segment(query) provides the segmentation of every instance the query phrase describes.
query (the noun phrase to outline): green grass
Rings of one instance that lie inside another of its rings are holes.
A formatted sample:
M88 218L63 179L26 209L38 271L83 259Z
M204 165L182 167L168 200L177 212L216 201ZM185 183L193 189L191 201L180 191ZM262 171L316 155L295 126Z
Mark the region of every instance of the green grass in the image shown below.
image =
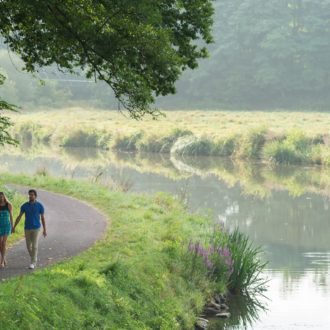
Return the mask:
M196 267L196 258L188 248L192 242L210 238L210 220L201 216L188 214L178 200L166 194L161 193L151 196L115 192L96 184L80 181L57 179L46 176L15 176L7 174L2 176L0 183L2 187L8 182L50 190L85 200L104 212L109 222L104 238L97 242L94 246L77 257L21 277L13 278L1 283L0 299L0 328L7 329L167 329L193 329L196 317L202 310L206 301L214 292L223 293L230 289L231 282L228 278L227 259L211 259L215 266L210 277L209 269L203 262ZM250 248L251 244L246 237L233 240L231 235L219 229L218 234L225 238L232 253L230 259L235 257L233 265L241 265L240 260L247 260L248 269L239 268L238 272L248 277L258 275L259 268L249 267L258 264L249 250L235 247L242 245L241 240ZM16 208L22 197L8 190L8 195L14 199ZM244 289L250 284L254 284L254 279L251 283L244 282ZM217 277L213 276L217 268Z
M223 156L238 159L260 159L266 162L292 164L319 164L328 166L330 150L328 133L330 129L330 114L317 112L253 111L167 111L165 118L161 116L157 121L146 117L143 121L138 121L125 117L114 111L102 111L71 108L66 110L48 111L40 111L22 114L13 114L12 118L15 123L13 131L17 139L31 144L40 143L49 144L53 146L78 146L119 150L129 152L175 153L181 155Z
M94 148L107 149L111 137L106 131L102 131L98 132L94 130L85 130L87 131L81 130L76 130L68 133L63 139L62 145L65 147L81 147Z
M69 261L38 271L33 274L9 280L1 284L0 328L7 329L193 329L196 314L201 311L206 298L209 293L209 286L206 279L191 280L187 278L182 258L188 240L201 234L204 230L207 222L205 218L187 214L177 201L167 195L159 194L152 197L112 192L103 187L85 182L70 181L40 176L31 178L23 176L17 177L8 175L2 177L2 183L12 182L35 187L41 187L73 196L89 202L105 213L111 222L104 238L83 254Z

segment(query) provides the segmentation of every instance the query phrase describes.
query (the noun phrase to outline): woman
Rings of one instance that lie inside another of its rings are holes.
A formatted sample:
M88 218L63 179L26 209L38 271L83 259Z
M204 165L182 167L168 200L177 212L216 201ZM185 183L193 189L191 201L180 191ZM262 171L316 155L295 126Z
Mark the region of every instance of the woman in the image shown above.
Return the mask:
M6 245L7 239L10 234L13 227L13 223L12 206L8 201L4 193L0 191L0 252L1 256L0 261L0 267L2 268L6 266L6 261L5 257L6 251Z

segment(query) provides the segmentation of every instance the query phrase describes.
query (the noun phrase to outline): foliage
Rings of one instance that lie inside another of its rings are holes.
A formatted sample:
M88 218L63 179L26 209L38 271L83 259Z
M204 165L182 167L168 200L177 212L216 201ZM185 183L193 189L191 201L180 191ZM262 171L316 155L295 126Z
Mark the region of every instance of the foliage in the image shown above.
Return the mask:
M183 156L183 155L194 156L200 155L201 156L211 156L214 148L214 143L204 136L199 138L195 136L191 135L178 139L172 150L173 153Z
M16 107L13 105L6 102L0 98L0 146L7 144L15 145L18 142L13 138L12 138L9 132L9 128L13 125L12 124L9 118L3 115L3 111L7 110L8 111L16 111ZM5 78L0 72L0 87L4 82Z
M124 135L120 135L116 136L114 140L113 149L116 149L122 151L137 151L138 149L138 143L141 139L144 133L140 132L136 132L131 136Z
M210 48L210 60L202 63L199 70L185 74L178 84L178 94L170 99L163 99L161 104L173 107L196 108L225 108L251 110L257 109L301 108L309 110L322 109L328 111L329 107L329 93L330 81L329 77L330 65L330 32L328 28L328 18L326 14L330 9L330 4L328 0L311 1L307 0L269 0L265 1L251 0L224 0L215 2L215 16L214 35L215 43Z
M128 152L149 152L166 154L171 152L178 155L195 156L199 155L229 157L236 160L241 159L261 160L269 163L282 164L308 164L329 165L329 143L330 115L326 113L282 112L243 112L231 113L227 111L216 112L212 111L184 111L166 112L167 118L158 120L146 119L142 124L135 120L126 118L115 112L86 110L79 108L70 108L59 111L41 111L11 115L16 124L12 131L14 136L19 140L33 144L42 143L53 146L63 145L63 141L71 141L69 145L80 146L90 146L102 149L111 149ZM255 123L255 116L259 118ZM79 110L80 116L76 117Z
M239 158L252 158L257 159L260 157L260 153L264 145L266 140L265 137L266 130L263 128L259 129L256 129L249 131L246 135L241 138L238 139L241 141L236 143L238 147L236 152L236 156Z
M187 271L191 272L191 276L192 278L196 275L194 274L199 272L210 279L213 283L213 290L218 293L225 293L227 289L228 278L233 270L232 268L233 262L229 249L226 247L211 245L207 247L203 246L200 242L194 243L190 242L188 249L191 256L191 262L187 264Z
M139 151L144 152L170 153L173 145L177 140L179 138L184 136L188 136L192 135L192 131L175 128L168 135L162 136L154 135L150 135L146 137L141 141L139 142L138 149Z
M260 248L256 248L252 246L252 243L246 235L239 232L237 228L232 232L228 234L228 245L232 255L233 265L233 270L230 275L229 282L229 290L234 293L251 291L253 292L264 291L266 282L267 282L263 277L262 273L268 263L260 260L260 256L262 252Z
M238 136L228 136L228 137L218 140L215 144L213 152L213 155L217 156L226 157L233 155L234 151L235 151L236 145L239 139L238 140Z
M320 153L320 149L316 148L313 149L314 146L324 142L318 138L309 138L300 130L292 130L280 139L271 142L266 144L263 152L265 157L269 159L275 163L294 164L306 163L310 163L314 162L320 164L326 164L326 161L322 162L322 159ZM316 157L319 153L320 158Z
M221 292L224 288L232 293L257 293L265 290L266 281L262 273L267 263L260 260L261 249L253 247L251 241L246 235L241 233L236 228L232 233L228 233L222 225L215 225L212 234L208 238L205 246L199 242L189 244L189 251L192 256L192 266L190 267L193 271L204 268L204 272L215 284L215 290Z
M106 131L97 132L96 130L91 131L81 130L81 129L69 133L69 135L64 138L63 143L63 147L84 147L95 148L108 149L109 142L111 137Z
M74 73L76 67L81 69L88 78L93 78L106 82L112 89L115 95L128 110L133 117L137 118L146 113L156 114L155 110L149 108L155 96L164 95L175 92L174 84L183 70L189 68L194 69L197 65L197 59L207 57L207 51L203 44L212 42L211 31L213 8L210 0L192 0L169 1L165 0L149 1L145 0L137 1L128 0L122 1L107 0L101 1L65 1L61 2L47 1L18 1L6 0L0 2L0 31L6 44L21 57L25 64L25 69L30 72L38 71L38 68L55 64L61 69Z

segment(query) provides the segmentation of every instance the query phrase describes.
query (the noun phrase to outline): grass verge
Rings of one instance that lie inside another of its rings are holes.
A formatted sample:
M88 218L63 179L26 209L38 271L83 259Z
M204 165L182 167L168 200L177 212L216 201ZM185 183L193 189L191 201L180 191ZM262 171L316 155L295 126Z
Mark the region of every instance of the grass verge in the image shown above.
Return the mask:
M177 201L166 195L160 194L150 197L114 192L110 192L105 188L90 183L44 177L10 176L2 176L2 184L10 182L36 187L40 187L70 195L89 202L101 210L112 220L104 239L96 243L92 248L73 259L19 278L11 279L1 284L0 328L7 329L192 329L195 321L195 315L202 309L210 288L206 279L200 278L189 281L182 263L183 246L192 238L201 234L206 223L206 218L189 215Z

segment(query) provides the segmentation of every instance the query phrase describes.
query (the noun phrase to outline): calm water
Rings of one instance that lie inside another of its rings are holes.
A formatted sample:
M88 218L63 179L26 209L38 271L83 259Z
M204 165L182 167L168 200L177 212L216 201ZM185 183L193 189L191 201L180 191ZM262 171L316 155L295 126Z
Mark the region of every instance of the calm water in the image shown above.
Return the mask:
M46 171L51 175L92 179L98 178L100 182L116 181L129 187L132 192L148 192L164 191L174 193L187 203L191 211L211 214L215 219L223 221L228 229L238 226L242 232L247 233L256 245L261 245L265 252L265 258L269 263L266 274L270 280L266 298L261 299L262 306L266 306L266 310L245 301L231 301L233 316L227 323L214 323L212 329L330 329L330 181L330 172L315 168L294 168L282 167L272 168L246 163L234 164L211 158L178 159L158 156L143 156L104 154L93 151L73 149L54 154L50 151L32 152L23 154L3 152L0 156L0 169L17 173L31 173Z

